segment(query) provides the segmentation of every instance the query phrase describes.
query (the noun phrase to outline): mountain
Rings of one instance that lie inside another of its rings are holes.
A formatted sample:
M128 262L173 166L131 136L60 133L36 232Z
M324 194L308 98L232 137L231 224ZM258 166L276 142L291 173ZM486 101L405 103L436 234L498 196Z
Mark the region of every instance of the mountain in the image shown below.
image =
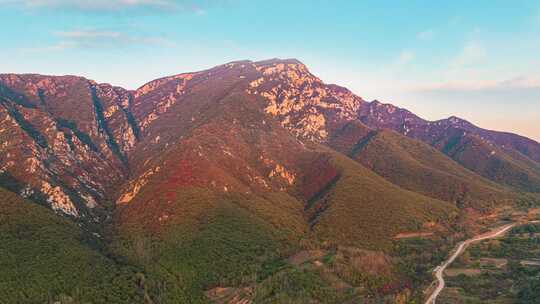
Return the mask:
M434 122L424 120L408 111L389 104L383 104L377 101L367 102L344 88L334 85L327 85L308 71L305 66L295 60L271 61L259 63L259 69L264 73L261 77L250 83L250 93L265 97L269 100L265 111L280 120L283 125L301 138L326 142L348 122L359 121L374 129L390 129L412 138L421 140L435 147L455 160L465 167L495 182L527 192L539 192L538 152L540 144L532 140L513 134L484 130L456 117Z
M352 121L333 135L329 142L330 146L356 160L393 183L409 190L446 201L454 202L461 207L472 207L478 209L487 209L505 201L509 201L516 198L509 189L488 180L463 167L431 146L421 141L407 137L389 129L374 130L358 121Z
M41 215L25 218L22 210L17 218L88 238L97 248L81 241L68 244L99 255L117 271L135 278L123 290L122 299L161 303L206 303L208 291L232 286L241 288L244 300L334 303L378 295L422 298L420 293L410 294L413 276L402 273L399 259L389 257L395 248L395 237L404 233L425 233L446 236L462 229L459 219L470 210L486 212L499 207L515 205L528 192L540 192L540 167L537 157L540 144L516 135L487 131L461 121L428 122L407 111L377 102L367 102L341 86L325 84L297 60L237 61L198 72L180 74L154 80L132 91L75 76L0 74L0 186L40 205ZM296 267L293 257L306 251L315 250L340 257L339 264L328 263L326 271ZM87 287L81 282L80 288L55 289L53 285L42 285L56 296L61 292L78 293L85 300ZM384 272L365 272L367 257L376 256ZM57 224L38 221L53 216L43 205L70 219ZM43 267L58 267L53 256ZM1 232L10 237L15 232L4 226ZM298 289L279 285L285 279ZM346 292L342 284L360 291ZM29 251L38 250L28 244Z
M127 154L133 147L137 139L138 126L134 123L129 110L131 95L125 90L107 85L100 85L83 78L71 76L55 77L36 75L0 75L0 125L2 144L2 170L3 178L10 186L24 197L34 197L62 213L75 217L85 217L92 221L98 217L105 201L111 201L110 193L128 176Z
M359 120L370 127L377 129L391 129L409 137L421 140L433 146L449 156L465 167L495 182L528 192L539 192L540 172L538 162L538 153L540 146L537 142L518 135L481 129L466 121L455 117L432 122L424 120L406 110L398 108L389 104L385 104L376 101L369 103L365 103L359 113Z
M263 196L272 203L272 192L282 200L285 194L298 201L296 209L306 208L305 202L313 201L323 190L327 190L340 180L342 172L333 162L334 156L307 146L296 138L302 136L312 139L321 134L312 123L304 123L299 116L298 128L291 132L266 114L271 111L266 100L248 90L253 89L253 78L264 73L271 61L256 64L244 62L225 65L192 77L194 83L185 86L186 94L176 99L176 103L142 134L154 143L151 147L141 145L135 149L134 156L139 152L138 148L149 154L151 158L144 158L146 164L136 165L140 169L122 192L117 203L124 204L128 210L140 204L149 204L155 207L156 201L166 201L167 191L178 192L181 188L196 187L210 187L221 194L238 193L250 196ZM174 77L167 80L160 80L161 85L149 84L154 89L145 94L151 94L156 91L165 96L176 93L177 87L168 83L177 81ZM377 179L373 183L385 183L379 177L359 166L357 170L363 170L358 179ZM142 192L147 187L158 189L166 198L156 200L155 191L150 191L151 197L146 198ZM317 174L311 174L312 167L315 163L319 164ZM157 149L160 153L146 152L150 149ZM402 200L399 205L406 205ZM174 107L184 111L176 111ZM293 65L300 64L294 61Z
M266 113L267 101L257 94L246 92L253 78L262 74L253 63L239 62L192 75L193 84L188 82L183 95L142 132L141 144L133 150L133 164L141 161L129 182L120 190L115 224L122 247L122 254L145 265L147 259L153 259L176 276L186 273L206 273L205 277L195 276L185 280L185 290L178 290L175 298L185 299L187 294L194 296L202 289L231 284L232 277L251 267L257 268L280 256L286 256L298 250L298 244L317 242L360 246L373 249L390 248L392 237L403 231L414 230L429 222L438 222L447 226L457 214L452 204L401 189L356 163L321 145L301 142L297 137L300 133L292 133ZM180 76L174 76L157 84L150 83L145 93L169 96L176 91L175 83ZM133 250L139 244L155 243L156 236L159 240L157 248ZM375 224L385 212L387 220ZM300 127L312 130L311 124L304 124ZM298 130L310 137L309 131ZM196 247L184 246L193 243Z
M308 71L305 66L294 60L268 61L258 64L263 73L261 77L250 83L250 93L265 97L269 100L265 111L280 120L282 125L301 138L327 143L349 123L358 121L373 129L391 129L409 137L421 140L433 146L457 161L466 168L497 183L527 192L538 192L539 188L538 162L533 160L540 148L540 144L532 140L516 135L485 130L457 118L434 122L424 120L406 110L387 104L383 104L377 101L367 102L344 88L334 85L327 85Z

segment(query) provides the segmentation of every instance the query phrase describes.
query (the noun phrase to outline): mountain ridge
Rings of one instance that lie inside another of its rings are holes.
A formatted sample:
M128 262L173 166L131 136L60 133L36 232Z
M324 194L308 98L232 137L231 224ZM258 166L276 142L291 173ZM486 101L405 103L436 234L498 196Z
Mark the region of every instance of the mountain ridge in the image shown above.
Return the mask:
M106 174L110 180L112 171L117 177L113 178L121 183L131 171L128 167L138 158L132 155L141 142L156 141L179 137L163 123L155 131L154 121L163 115L167 121L177 119L170 113L179 113L183 99L224 77L235 86L230 89L264 98L264 111L300 139L325 143L348 122L358 120L373 129L391 129L403 135L421 140L437 148L471 170L493 181L524 190L539 191L540 171L528 168L540 158L540 144L530 139L509 133L496 132L482 129L454 116L433 122L427 121L404 109L377 101L367 102L342 86L325 84L296 59L274 59L260 61L235 61L197 72L182 73L152 80L133 91L76 76L50 76L35 74L0 74L2 104L7 116L16 122L26 135L13 135L35 142L37 146L32 162L55 163L54 169L46 168L41 171L47 184L34 182L34 186L52 195L63 196L65 201L80 201L92 204L96 199L101 200L111 193L104 185L99 190L91 182L101 174L85 165L93 177L85 181L67 180L56 186L51 183L60 168L67 173L71 169L50 150L58 150L59 155L80 163L82 157L92 162L103 158L113 170ZM499 153L489 150L477 152L475 159L486 158L487 165L483 167L474 166L463 152L453 152L460 140L466 152L473 149L467 146L470 140L478 144L499 149ZM192 127L196 117L184 117L179 130ZM34 126L42 124L46 121L52 126L40 133ZM516 173L501 177L501 166ZM74 213L73 207L58 205L58 209ZM68 192L80 192L79 198L71 198ZM6 158L3 167L14 163ZM21 172L9 172L15 179ZM197 111L200 105L194 104L190 108ZM490 156L497 156L496 162L490 162ZM27 171L41 170L33 165ZM56 133L46 133L52 128L58 129Z
M390 108L394 111L402 112L411 119L423 121L422 123L434 125L446 124L480 132L488 135L488 137L496 138L505 136L514 137L525 145L528 143L536 146L540 143L535 140L519 134L511 132L481 128L465 119L452 115L446 118L435 120L427 120L419 117L413 113L406 109L395 106L389 103L384 103L378 100L375 100L370 103L370 108L373 103L375 107L380 106L386 106ZM540 161L539 154L536 147L531 158L536 161ZM502 146L504 140L499 138L499 142ZM529 156L526 152L525 155Z
M203 73L219 67L237 64L261 64L284 63L292 63L305 66L301 61L295 58L287 58L285 59L273 58L271 59L257 61L247 60L236 60L210 68L191 72L184 72L167 76L163 76L147 82L134 89L126 89L120 85L115 85L105 82L101 83L87 77L71 74L60 75L33 73L0 73L0 77L4 82L6 77L30 77L53 78L71 78L88 80L90 82L96 85L102 85L123 90L127 92L135 93L152 83L173 79L185 75L199 73ZM522 140L530 142L532 144L540 145L539 142L526 136L521 135L517 133L499 130L487 129L479 127L467 120L454 115L451 115L450 117L432 120L423 119L417 116L420 119L427 123L435 124L449 122L453 124L459 123L468 127L479 129L488 133L498 133L499 136L514 136L518 137ZM395 106L390 103L386 103L378 99L371 100L366 103L375 104L388 105L400 111L405 111L416 116L416 115L404 108ZM339 88L350 92L347 88L334 83L327 83L326 86ZM532 160L539 161L536 156Z

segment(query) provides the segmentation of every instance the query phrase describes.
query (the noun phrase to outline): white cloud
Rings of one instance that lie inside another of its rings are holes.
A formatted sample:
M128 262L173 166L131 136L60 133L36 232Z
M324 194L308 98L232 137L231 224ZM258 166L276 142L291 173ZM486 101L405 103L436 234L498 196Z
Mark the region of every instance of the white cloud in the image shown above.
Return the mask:
M409 50L403 50L399 55L397 60L398 64L404 65L405 64L409 63L414 60L415 56L415 54L413 51Z
M105 31L90 29L82 29L84 30L63 31L53 32L52 34L59 39L57 42L51 45L37 48L22 50L28 52L40 52L63 51L69 49L73 49L82 48L86 49L107 48L120 48L132 46L148 45L171 46L175 44L162 37L135 35L114 31Z
M0 4L8 4L22 7L28 9L39 9L43 8L58 9L70 9L88 11L121 11L138 8L144 8L154 10L160 10L164 11L180 9L192 11L198 14L201 14L205 12L196 2L195 0L185 0L181 1L177 0L0 0Z
M419 40L425 41L433 39L435 37L436 33L434 29L426 29L426 30L419 32L416 37Z
M540 88L540 74L536 74L538 75L524 75L516 77L503 81L499 82L499 85L504 87L525 88Z

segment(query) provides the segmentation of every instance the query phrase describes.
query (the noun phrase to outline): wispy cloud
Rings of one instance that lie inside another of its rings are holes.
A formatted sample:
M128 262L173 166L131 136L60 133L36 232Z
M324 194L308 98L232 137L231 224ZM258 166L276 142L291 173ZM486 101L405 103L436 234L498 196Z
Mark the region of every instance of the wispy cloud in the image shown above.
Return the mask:
M539 88L540 90L540 74L536 75L534 75L520 76L503 81L498 84L503 87L525 88Z
M414 60L415 56L415 52L411 50L403 50L399 55L397 61L398 64L403 65L407 64Z
M55 43L44 47L24 50L30 52L53 51L63 51L69 49L75 49L79 48L86 49L113 48L123 48L131 46L146 45L172 46L174 43L162 37L154 36L133 35L117 31L112 31L89 29L82 29L84 30L60 31L54 32L51 34L59 40Z
M56 36L64 38L73 39L91 40L96 39L112 39L116 40L122 38L123 38L123 34L119 32L111 31L84 30L77 30L73 31L59 31L54 33Z
M18 6L32 10L47 8L52 9L65 9L86 11L117 12L136 9L144 9L164 11L179 10L188 10L200 14L205 13L204 9L194 0L0 0L0 4Z
M509 90L532 89L540 91L540 74L531 74L527 75L522 75L502 80L473 80L451 81L430 83L416 86L409 87L409 91L488 91Z
M417 39L422 41L426 41L430 40L434 38L436 34L436 31L433 29L426 29L426 30L419 32L416 37Z

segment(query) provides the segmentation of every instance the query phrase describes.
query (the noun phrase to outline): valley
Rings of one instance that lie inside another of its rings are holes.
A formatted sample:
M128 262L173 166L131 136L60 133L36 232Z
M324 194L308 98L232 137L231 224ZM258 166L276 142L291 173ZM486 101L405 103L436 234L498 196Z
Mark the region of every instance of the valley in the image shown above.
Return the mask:
M448 286L439 296L437 303L458 303L462 302L471 303L535 303L539 301L538 286L538 280L539 268L536 262L538 255L538 240L535 234L539 226L539 220L515 224L502 235L491 241L484 239L473 245L465 252L463 257L459 258L456 265L446 271Z
M469 239L459 244L459 245L454 251L448 259L441 265L436 267L434 271L437 279L437 286L426 302L426 304L431 304L435 303L437 298L441 292L444 288L445 282L443 274L447 267L452 264L454 260L462 254L464 250L466 250L469 245L473 243L487 239L495 238L502 235L515 226L515 224L509 224L491 232Z

